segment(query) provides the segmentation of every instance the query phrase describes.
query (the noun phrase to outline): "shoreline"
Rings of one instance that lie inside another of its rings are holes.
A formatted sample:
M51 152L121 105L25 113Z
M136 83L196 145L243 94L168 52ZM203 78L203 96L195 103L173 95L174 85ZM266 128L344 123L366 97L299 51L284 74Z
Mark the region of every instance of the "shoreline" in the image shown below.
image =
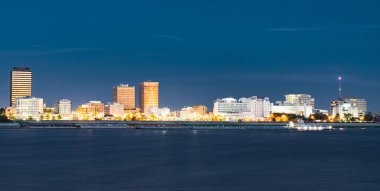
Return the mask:
M267 122L216 122L194 121L18 121L16 122L4 123L0 123L0 128L43 128L171 128L181 129L204 128L217 129L240 128L268 127L282 127L287 125L289 123ZM332 126L338 128L360 128L367 127L380 128L380 123L317 123L320 124Z

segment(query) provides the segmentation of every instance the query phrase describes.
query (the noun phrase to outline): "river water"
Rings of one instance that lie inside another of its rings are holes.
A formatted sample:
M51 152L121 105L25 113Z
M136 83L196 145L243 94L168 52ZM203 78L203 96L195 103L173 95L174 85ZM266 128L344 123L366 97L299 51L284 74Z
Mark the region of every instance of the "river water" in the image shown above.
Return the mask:
M347 129L340 131L300 132L289 130L272 129L234 130L198 130L110 129L0 129L0 190L8 191L41 190L57 191L74 190L104 191L109 190L194 191L269 190L309 191L326 190L343 191L380 190L380 129L369 128L365 129Z

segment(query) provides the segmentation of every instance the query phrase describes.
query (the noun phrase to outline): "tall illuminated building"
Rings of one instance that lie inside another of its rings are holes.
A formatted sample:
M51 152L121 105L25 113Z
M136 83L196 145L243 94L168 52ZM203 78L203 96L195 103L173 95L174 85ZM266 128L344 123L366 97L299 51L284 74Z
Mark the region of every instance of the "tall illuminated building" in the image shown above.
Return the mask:
M10 104L13 108L15 105L17 97L18 98L26 97L31 96L32 92L32 72L30 68L24 67L14 67L11 72L10 97Z
M122 84L113 88L113 92L114 102L120 104L124 105L124 109L133 109L136 107L135 100L135 88L134 86L124 85Z
M139 84L139 102L141 109L142 112L145 114L148 108L158 108L159 106L159 82L143 82Z

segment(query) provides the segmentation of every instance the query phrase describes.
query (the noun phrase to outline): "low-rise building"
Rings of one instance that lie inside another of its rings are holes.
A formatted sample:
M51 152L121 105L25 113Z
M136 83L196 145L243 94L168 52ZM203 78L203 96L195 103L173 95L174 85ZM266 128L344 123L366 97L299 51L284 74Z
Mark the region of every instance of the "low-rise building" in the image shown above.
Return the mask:
M222 116L228 121L232 121L243 120L243 119L251 117L251 114L248 109L247 103L242 102L233 98L225 98L223 99L219 99L215 101L214 102L213 112L214 116Z
M208 114L208 110L207 106L201 105L196 105L198 106L193 106L192 108L193 112L194 112L200 115L204 115Z
M181 110L177 112L178 119L180 120L184 120L195 121L204 120L205 116L209 113L207 113L207 107L202 105L198 105L198 106L187 107L183 107Z
M124 104L114 103L108 103L105 107L105 114L107 115L111 115L115 117L120 117L124 115L124 106L125 108Z
M272 113L276 113L293 114L308 117L314 113L315 101L315 100L311 95L305 94L287 94L289 95L285 95L285 101L281 102L282 101L276 101L274 105L273 103L272 109Z
M270 99L267 97L263 97L251 96L253 97L245 98L241 98L240 100L245 103L247 103L248 110L252 113L254 121L255 120L263 120L269 117L270 117L271 111L271 106Z
M79 106L76 111L77 118L80 120L91 120L96 119L103 118L105 113L105 107L103 103L99 101L90 101L89 103Z
M42 115L44 111L44 107L43 100L42 98L28 97L24 97L22 98L16 98L15 109L14 107L15 118L19 120L38 120L40 116L41 115Z
M285 95L285 101L282 103L286 106L304 106L304 105L308 106L312 106L313 110L315 106L315 100L311 95L305 94L287 94L289 95Z
M168 107L160 108L153 106L149 107L147 107L146 110L145 114L148 115L154 115L160 118L165 117L170 115L170 109Z
M335 116L339 115L341 119L345 118L345 114L348 114L353 116L351 117L358 118L362 117L366 114L367 110L367 101L364 99L355 98L343 97L345 98L340 98L337 100L331 102L331 105L332 115Z
M238 100L233 98L229 98L219 99L214 102L214 106L213 111L214 116L221 116L225 117L227 121L246 120L255 121L259 120L263 120L270 116L271 110L271 105L268 97L260 98L255 96L248 98L242 98Z
M195 112L193 107L186 107L182 108L179 112L178 110L178 114L179 120L191 120L191 121L195 120L200 117L199 113Z
M67 99L62 99L58 101L57 101L55 105L54 106L54 114L63 115L70 115L72 111L72 108L71 101Z
M307 117L313 114L313 107L311 106L305 106L307 105L301 106L291 106L277 105L273 105L272 108L272 113L276 113L293 114Z

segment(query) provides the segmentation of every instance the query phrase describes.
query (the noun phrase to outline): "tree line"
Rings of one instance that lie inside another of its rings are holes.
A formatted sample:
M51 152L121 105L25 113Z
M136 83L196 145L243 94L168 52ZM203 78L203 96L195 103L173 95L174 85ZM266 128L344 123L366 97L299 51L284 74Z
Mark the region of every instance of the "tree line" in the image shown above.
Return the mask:
M374 115L370 112L367 113L361 118L354 117L352 114L345 114L341 117L339 113L335 116L331 116L324 113L316 112L318 113L313 114L308 117L306 117L302 115L291 114L279 113L273 113L270 118L274 122L291 122L289 121L297 122L303 120L301 121L308 122L373 122L376 120L375 119Z
M11 121L7 118L6 114L6 110L4 108L0 108L0 122L9 122Z

